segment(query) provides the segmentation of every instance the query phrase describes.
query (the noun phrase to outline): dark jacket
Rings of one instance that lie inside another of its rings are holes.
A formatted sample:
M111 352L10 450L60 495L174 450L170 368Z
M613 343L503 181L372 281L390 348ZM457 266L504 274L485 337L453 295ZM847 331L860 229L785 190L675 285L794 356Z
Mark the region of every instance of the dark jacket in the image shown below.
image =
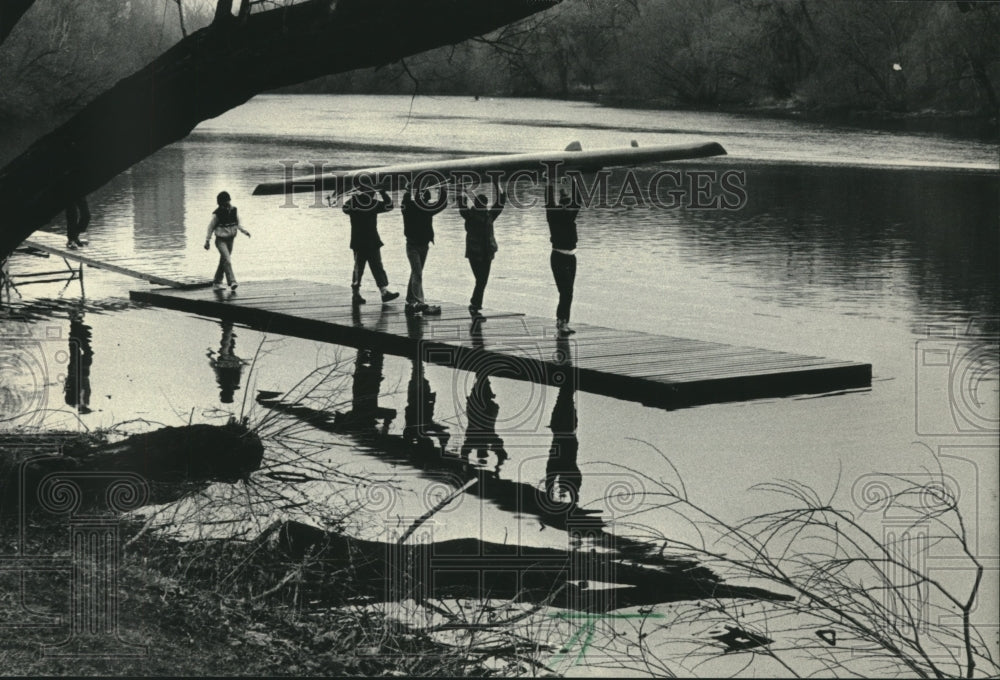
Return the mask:
M342 208L343 212L350 217L351 227L350 249L355 250L373 250L382 247L383 243L380 238L377 229L377 215L392 210L393 204L388 195L382 192L382 201L374 200L370 206L361 207L353 196L345 202Z
M220 237L219 230L222 230L223 238L232 238L235 234L234 226L239 225L239 221L236 207L232 206L228 209L220 205L213 213L216 218L214 230L216 236ZM227 232L233 232L229 235L225 235Z
M464 196L460 196L460 215L465 219L466 241L465 257L472 259L492 259L499 248L495 239L494 222L502 211L506 201L506 194L500 191L497 200L490 209L483 208L469 207Z
M564 250L574 250L577 245L577 235L576 218L579 211L579 202L576 190L574 188L574 195L569 205L561 205L558 201L558 197L553 187L550 184L546 191L546 216L550 232L550 239L553 249Z
M403 218L405 237L408 243L423 246L434 241L433 217L445 209L447 202L447 190L443 188L436 204L424 207L413 201L409 190L404 194L400 206Z

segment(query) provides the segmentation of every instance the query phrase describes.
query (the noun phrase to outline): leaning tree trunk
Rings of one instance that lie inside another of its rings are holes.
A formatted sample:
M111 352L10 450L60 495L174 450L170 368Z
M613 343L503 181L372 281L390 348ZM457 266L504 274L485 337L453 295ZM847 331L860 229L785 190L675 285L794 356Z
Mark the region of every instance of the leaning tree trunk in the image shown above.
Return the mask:
M22 16L31 6L35 0L0 0L0 43L3 43Z
M0 171L0 260L12 252L27 236L56 216L73 197L89 194L151 153L186 136L199 123L240 105L259 92L329 74L391 63L404 57L486 33L558 4L559 0L312 0L236 19L230 15L186 37L146 67L101 94L65 124L41 139Z

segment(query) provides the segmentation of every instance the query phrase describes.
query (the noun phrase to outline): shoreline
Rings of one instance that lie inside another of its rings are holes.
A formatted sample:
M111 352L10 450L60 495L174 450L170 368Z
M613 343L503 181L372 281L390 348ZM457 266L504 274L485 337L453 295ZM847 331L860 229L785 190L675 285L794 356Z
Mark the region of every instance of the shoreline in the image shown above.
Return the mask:
M703 108L679 106L661 100L611 96L568 98L564 101L586 101L602 106L643 110L682 111L696 113L720 113L764 119L790 120L862 129L909 133L940 133L962 138L987 141L1000 139L1000 116L968 111L951 111L929 110L900 112L844 108L840 109L816 109L778 104L750 106L722 106L714 108Z
M967 110L949 111L930 109L915 111L893 111L869 109L833 108L811 108L785 103L699 107L679 105L663 99L586 93L561 95L556 94L500 93L438 93L429 90L415 96L469 98L501 98L588 103L602 107L640 110L739 115L763 119L789 120L865 129L909 133L941 133L965 139L992 141L1000 140L1000 113L979 113ZM380 92L311 92L282 88L260 94L297 95L328 95L410 96L410 93Z
M751 106L724 106L709 108L679 106L660 99L606 95L576 96L513 94L440 94L425 92L417 96L470 98L510 98L589 103L599 107L653 111L735 115L758 119L793 121L862 130L920 134L937 134L958 139L983 142L1000 142L1000 115L960 111L925 110L904 112L852 109L817 109L779 104ZM7 131L0 139L7 143L0 145L0 167L4 166L26 150L33 143L65 122L74 112L40 120L37 116L19 117L8 112L0 117L0 121ZM289 91L284 88L260 93L270 95L318 95L347 96L359 93ZM381 96L392 93L360 93L372 96Z

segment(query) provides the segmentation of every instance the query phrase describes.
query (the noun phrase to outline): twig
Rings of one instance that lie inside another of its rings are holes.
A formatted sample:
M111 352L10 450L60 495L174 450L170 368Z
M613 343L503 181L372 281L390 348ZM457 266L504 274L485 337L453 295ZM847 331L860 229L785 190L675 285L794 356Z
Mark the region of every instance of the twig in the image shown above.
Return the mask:
M461 487L455 490L416 520L403 535L398 541L401 546L413 532L428 519L459 496L477 483L479 478L478 476L471 479Z

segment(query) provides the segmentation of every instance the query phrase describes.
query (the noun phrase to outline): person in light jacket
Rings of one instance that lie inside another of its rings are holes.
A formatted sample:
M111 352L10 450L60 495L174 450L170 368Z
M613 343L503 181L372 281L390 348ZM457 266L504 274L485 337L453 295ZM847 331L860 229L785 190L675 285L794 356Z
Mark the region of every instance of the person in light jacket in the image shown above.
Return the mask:
M236 291L238 284L232 266L232 256L234 240L239 231L250 238L250 232L243 228L240 223L236 207L232 205L229 192L223 191L217 195L217 207L209 224L204 246L206 250L210 249L210 241L213 234L215 235L215 245L220 254L220 259L213 280L213 286L216 290L225 289L222 280L224 273L228 284L232 291Z

